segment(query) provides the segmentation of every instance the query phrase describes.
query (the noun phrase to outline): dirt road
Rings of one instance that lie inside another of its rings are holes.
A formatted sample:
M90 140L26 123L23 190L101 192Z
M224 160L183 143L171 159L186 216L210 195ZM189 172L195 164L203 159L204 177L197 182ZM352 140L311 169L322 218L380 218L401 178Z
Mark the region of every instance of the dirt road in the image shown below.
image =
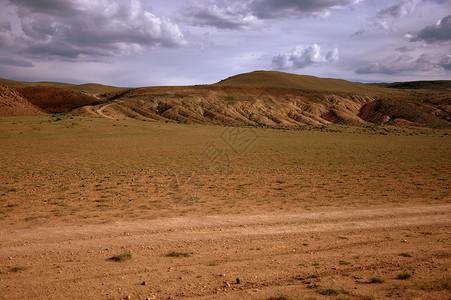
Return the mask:
M368 299L395 296L407 299L415 297L437 299L449 298L450 262L451 205L443 205L298 213L224 216L185 217L129 222L59 227L43 227L0 232L0 286L2 299L70 299L119 299L129 297L133 299L175 299L188 297L234 299L246 298L265 299L278 296L294 298L305 297L328 298L332 295L340 295L345 298ZM109 258L124 253L131 253L132 258L118 262ZM407 280L398 279L399 274L406 274ZM377 277L381 282L367 283Z
M116 119L104 113L105 109L113 105L115 105L124 102L125 101L120 101L115 101L105 104L100 105L98 109L96 109L96 113L101 116L105 118L112 119Z

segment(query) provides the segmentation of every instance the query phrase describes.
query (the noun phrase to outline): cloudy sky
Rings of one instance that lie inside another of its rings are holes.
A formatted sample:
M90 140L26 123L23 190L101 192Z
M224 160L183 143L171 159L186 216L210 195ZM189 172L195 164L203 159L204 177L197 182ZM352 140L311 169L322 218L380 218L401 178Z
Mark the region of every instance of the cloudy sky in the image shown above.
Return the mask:
M76 83L95 82L120 86L181 85L213 83L236 74L257 70L274 70L325 77L340 78L360 82L451 79L451 0L192 0L167 0L163 1L143 0L0 0L0 78L31 81L59 81Z

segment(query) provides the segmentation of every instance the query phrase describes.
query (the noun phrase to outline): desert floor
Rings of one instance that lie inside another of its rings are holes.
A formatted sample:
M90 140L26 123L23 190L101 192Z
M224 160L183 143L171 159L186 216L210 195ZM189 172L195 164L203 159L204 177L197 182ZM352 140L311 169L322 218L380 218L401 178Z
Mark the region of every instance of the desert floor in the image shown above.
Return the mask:
M279 130L263 128L237 128L54 115L28 118L0 118L0 287L2 299L176 299L189 297L211 299L359 299L404 298L447 299L451 297L451 235L450 168L451 156L450 130L439 130L386 127L309 127L304 130Z

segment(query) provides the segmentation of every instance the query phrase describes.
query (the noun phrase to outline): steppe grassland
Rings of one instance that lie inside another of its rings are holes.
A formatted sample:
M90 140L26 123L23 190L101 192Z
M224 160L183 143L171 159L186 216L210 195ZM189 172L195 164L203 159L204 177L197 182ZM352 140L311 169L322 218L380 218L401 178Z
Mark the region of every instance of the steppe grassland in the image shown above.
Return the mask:
M290 211L323 210L334 208L449 203L449 191L451 156L449 130L405 129L386 127L310 127L305 130L279 130L263 128L248 128L259 137L243 153L237 154L220 136L228 127L125 120L113 120L62 115L40 117L0 119L0 154L2 159L0 171L0 226L15 228L46 224L50 225L84 223L94 223L186 215L258 213L272 211ZM203 169L210 166L208 151L213 145L230 159L219 169Z

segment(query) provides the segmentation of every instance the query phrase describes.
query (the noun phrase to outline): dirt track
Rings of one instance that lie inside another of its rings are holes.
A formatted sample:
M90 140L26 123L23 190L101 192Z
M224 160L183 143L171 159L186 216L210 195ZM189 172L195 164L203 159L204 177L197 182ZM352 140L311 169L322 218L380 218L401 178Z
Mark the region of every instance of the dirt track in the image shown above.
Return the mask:
M344 297L362 299L371 296L376 298L398 296L403 298L422 297L442 299L450 297L449 290L438 283L450 279L450 259L451 205L443 205L298 213L227 216L184 217L130 222L120 222L108 224L34 228L0 232L0 279L1 299L54 298L115 299L129 296L133 299L160 299L192 297L239 299L243 298L264 299L284 294L293 297L331 297L321 295L328 290L334 290ZM121 262L110 261L111 256L130 251L132 259ZM376 275L384 279L384 283L357 283L356 278L367 280ZM171 251L187 253L188 257L167 257ZM405 271L413 276L406 280L397 279L397 275Z

